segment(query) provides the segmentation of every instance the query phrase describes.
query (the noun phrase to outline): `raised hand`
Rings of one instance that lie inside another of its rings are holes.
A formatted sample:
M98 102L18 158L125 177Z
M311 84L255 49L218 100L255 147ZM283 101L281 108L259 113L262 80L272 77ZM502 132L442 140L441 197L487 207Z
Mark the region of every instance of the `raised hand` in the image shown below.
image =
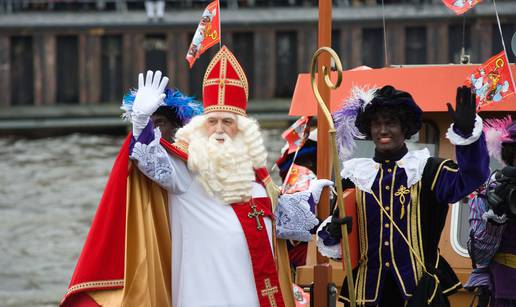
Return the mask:
M449 102L447 103L448 111L454 122L454 126L463 136L468 137L471 135L474 127L476 114L476 96L474 92L472 92L471 88L466 86L462 86L457 88L456 99L456 106L455 111Z
M165 95L164 91L168 83L169 79L168 77L162 77L162 73L159 71L153 72L149 70L147 72L145 82L144 79L143 73L140 73L138 77L138 88L133 107L133 111L138 115L149 116L153 114L164 102Z

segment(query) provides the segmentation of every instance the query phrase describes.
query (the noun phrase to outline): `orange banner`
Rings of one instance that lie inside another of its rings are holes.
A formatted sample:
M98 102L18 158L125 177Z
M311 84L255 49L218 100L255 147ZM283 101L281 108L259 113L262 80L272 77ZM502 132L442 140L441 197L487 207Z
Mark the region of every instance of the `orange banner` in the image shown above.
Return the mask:
M503 51L491 58L474 71L466 81L466 85L471 86L475 92L477 97L477 110L494 103L498 103L502 101L507 97L514 94L514 86L507 58L505 52Z
M220 8L219 1L215 0L208 5L204 11L187 53L186 58L190 68L192 67L195 62L207 49L220 42Z

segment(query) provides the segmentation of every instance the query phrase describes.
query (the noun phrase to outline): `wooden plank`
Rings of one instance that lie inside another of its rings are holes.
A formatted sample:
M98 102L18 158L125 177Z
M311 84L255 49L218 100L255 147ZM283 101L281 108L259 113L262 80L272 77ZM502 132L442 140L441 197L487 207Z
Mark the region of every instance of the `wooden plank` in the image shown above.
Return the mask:
M57 86L56 63L56 37L53 33L49 33L44 35L44 48L45 52L42 63L44 64L43 82L44 86L43 93L43 101L45 105L52 105L56 104L57 96Z
M427 52L427 64L444 64L448 62L448 23L428 23L426 27L427 31L427 40L426 44ZM438 46L438 48L435 47Z
M2 35L0 38L0 91L3 95L0 95L0 107L6 107L10 106L11 102L10 79L10 38L6 35Z
M43 75L45 71L44 67L44 59L45 55L44 44L44 39L42 34L37 34L33 36L33 75L34 97L34 105L43 105L44 97L43 93L44 83L44 77Z
M258 63L265 63L262 65L256 65L254 72L256 81L253 86L254 90L254 97L257 99L261 99L274 97L275 84L276 66L275 49L276 51L275 35L274 31L267 29L257 29L254 36L255 42L254 46L255 62Z
M144 38L144 34L140 33L130 32L126 32L123 36L123 50L122 61L123 65L122 69L123 73L123 90L126 91L132 88L136 88L137 86L138 75L140 72L144 73L145 59Z
M405 59L405 30L403 25L390 25L388 28L388 35L387 33L388 41L388 47L389 65L398 64L403 64Z
M98 35L92 35L85 33L80 35L79 36L79 90L80 104L98 104L100 100L100 39Z
M88 90L89 88L88 104L100 104L101 88L101 39L100 35L94 34L87 36L87 49L88 51L86 59L86 72L88 80Z
M175 73L173 83L179 89L186 92L188 95L192 95L193 90L188 88L189 83L188 80L189 70L187 61L185 59L186 53L190 44L188 34L184 31L179 32L175 32L176 41L174 47L175 69Z
M351 67L352 68L362 65L362 56L361 52L362 40L362 30L361 26L360 26L355 25L351 26L351 57L350 61Z
M480 63L484 62L488 59L493 55L492 44L493 36L497 39L500 39L499 34L493 35L493 22L491 19L479 19L474 25L471 33L475 33L476 37L472 41L472 53L473 57L472 60L475 63Z
M312 58L312 56L315 52L317 48L317 34L316 30L312 27L305 27L301 28L297 31L298 43L298 61L297 63L299 72L309 72Z

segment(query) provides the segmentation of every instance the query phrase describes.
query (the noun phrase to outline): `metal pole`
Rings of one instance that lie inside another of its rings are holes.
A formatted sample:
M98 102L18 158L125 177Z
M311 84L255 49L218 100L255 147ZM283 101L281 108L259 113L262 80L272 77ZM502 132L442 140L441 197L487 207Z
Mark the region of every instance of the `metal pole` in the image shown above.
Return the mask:
M341 218L346 216L343 200L343 192L340 171L340 163L337 152L337 148L335 136L336 132L330 112L326 105L328 104L323 98L318 89L323 81L329 90L338 88L342 81L342 67L341 62L334 50L328 47L324 47L317 50L313 56L311 68L311 86L321 111L319 118L320 122L325 118L328 125L328 131L331 144L333 164L333 168L335 173L335 181L337 189L337 204L339 209L339 213ZM356 305L354 285L354 280L352 274L352 270L349 245L347 227L345 226L341 228L342 239L341 241L343 252L343 259L346 272L350 303L352 307ZM331 69L330 71L327 66L323 66L319 75L319 86L316 85L315 76L315 70L319 55L322 55L327 52L335 62L337 70L337 82L333 83L330 78ZM323 306L318 304L318 297L316 296L315 306ZM325 133L325 131L317 131ZM329 150L327 146L326 152ZM315 284L317 287L317 280Z

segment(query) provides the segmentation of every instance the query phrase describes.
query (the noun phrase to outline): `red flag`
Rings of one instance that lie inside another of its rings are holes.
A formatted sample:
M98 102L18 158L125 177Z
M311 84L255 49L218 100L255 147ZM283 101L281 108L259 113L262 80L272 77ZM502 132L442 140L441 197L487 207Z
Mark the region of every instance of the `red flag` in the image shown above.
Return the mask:
M508 61L504 50L488 60L472 73L465 83L473 88L477 97L477 110L489 104L501 102L505 97L514 94L514 86Z
M212 46L220 42L220 8L219 1L215 0L208 5L204 11L187 53L186 59L190 67L191 68L199 56Z
M292 194L294 193L308 190L311 181L317 179L316 175L312 171L306 167L298 165L293 163L290 172L285 180L284 186L284 190L286 194Z
M481 0L442 0L445 5L450 9L454 11L457 15L461 15L467 11L472 8L477 4L481 2Z
M282 133L282 138L286 140L288 144L288 154L294 152L303 145L307 137L308 133L307 129L309 118L308 116L303 116L295 122L295 123Z

